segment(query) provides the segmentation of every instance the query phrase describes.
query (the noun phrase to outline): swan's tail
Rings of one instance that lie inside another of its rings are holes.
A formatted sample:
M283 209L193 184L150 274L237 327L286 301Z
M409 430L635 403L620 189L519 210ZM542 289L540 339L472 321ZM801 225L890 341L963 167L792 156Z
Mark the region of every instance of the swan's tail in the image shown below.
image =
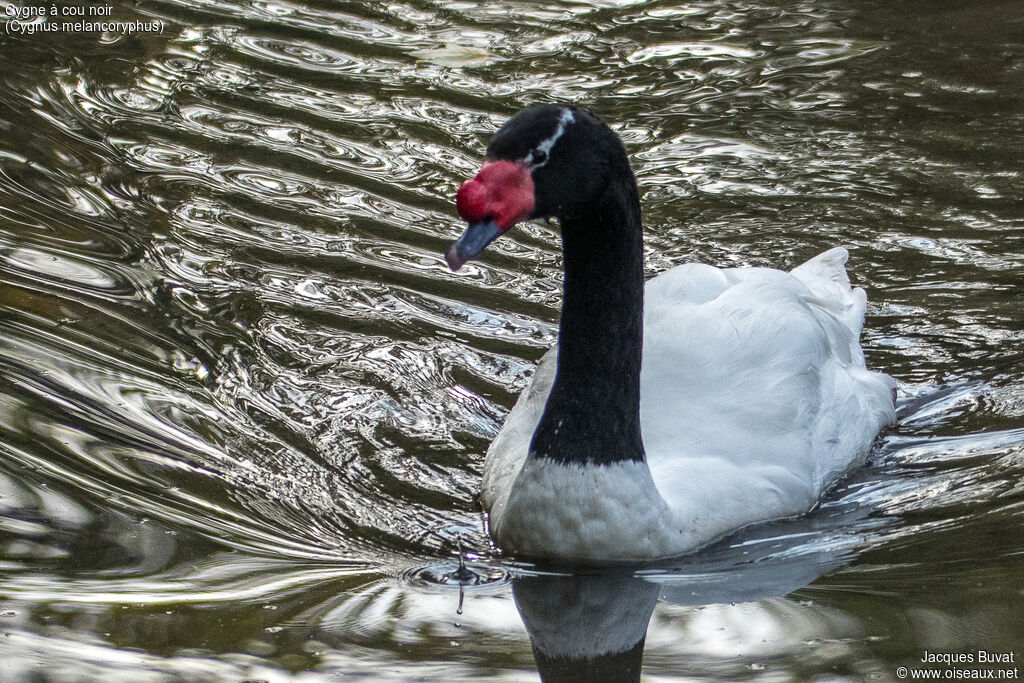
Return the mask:
M852 357L860 367L864 367L864 359L859 340L865 317L867 300L865 291L861 288L851 286L845 265L849 257L848 249L837 247L818 255L793 270L792 274L804 283L813 292L808 301L828 310L850 330L851 334L847 339ZM885 373L867 371L855 377L872 397L866 404L878 413L879 425L892 424L895 420L894 407L896 403L896 381ZM833 335L833 341L837 341L845 335Z
M847 291L850 287L850 283L845 266L849 257L849 251L843 247L836 247L819 254L793 270L793 274L814 290L814 282L823 280L843 286Z
M858 287L851 287L845 266L850 254L845 247L836 247L816 256L791 271L793 275L809 288L812 295L807 301L828 310L851 330L853 337L852 342L859 347L858 341L864 322L867 300L865 291Z

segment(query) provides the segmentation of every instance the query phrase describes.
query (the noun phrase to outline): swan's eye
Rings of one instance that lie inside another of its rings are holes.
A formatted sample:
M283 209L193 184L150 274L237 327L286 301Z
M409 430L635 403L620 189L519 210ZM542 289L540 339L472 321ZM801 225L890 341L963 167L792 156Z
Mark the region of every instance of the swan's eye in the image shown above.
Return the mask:
M541 150L535 150L531 153L530 162L531 166L535 167L544 165L548 160L548 152Z

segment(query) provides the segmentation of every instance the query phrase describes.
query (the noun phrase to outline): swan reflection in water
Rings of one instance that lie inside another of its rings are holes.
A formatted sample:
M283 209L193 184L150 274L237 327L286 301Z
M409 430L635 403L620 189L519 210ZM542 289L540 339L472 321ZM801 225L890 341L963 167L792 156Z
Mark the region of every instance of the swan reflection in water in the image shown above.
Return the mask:
M512 580L514 601L529 635L540 678L545 681L636 681L640 679L647 628L656 605L690 607L747 604L787 596L851 561L864 546L865 534L878 531L887 523L869 515L869 507L838 504L801 518L751 527L696 554L656 567L521 573ZM802 626L788 618L786 624L801 637ZM684 673L687 663L680 660L678 673ZM703 636L702 626L694 623L695 631ZM757 640L763 640L764 632L759 630ZM741 647L730 647L732 655Z
M468 555L467 574L460 576L457 565L450 561L411 568L398 580L384 577L330 592L333 597L293 615L294 638L324 643L324 651L355 656L369 648L378 653L381 647L420 652L433 676L482 677L494 671L477 663L493 661L501 653L502 667L529 667L530 655L513 644L522 642L524 625L530 640L533 662L543 681L638 681L646 645L652 668L683 675L699 661L716 660L729 672L779 654L802 649L804 641L818 637L823 625L840 637L847 635L848 619L825 604L809 604L786 597L847 563L865 548L866 540L887 527L889 520L870 515L871 506L834 501L805 517L751 527L695 554L657 565L608 568L521 565ZM398 673L422 677L423 670L412 668ZM647 630L657 606L656 627Z
M659 595L659 585L630 573L609 572L595 575L540 575L519 577L513 580L513 593L516 605L529 634L534 656L541 679L545 681L640 681L643 651L648 625Z
M846 558L835 553L821 551L784 558L778 557L726 568L716 561L694 563L682 568L685 574L660 570L635 571L611 569L589 573L521 575L513 579L513 593L517 609L529 634L539 674L543 681L640 681L644 646L649 622L658 601L681 606L745 603L783 596L804 587L828 571L843 563Z

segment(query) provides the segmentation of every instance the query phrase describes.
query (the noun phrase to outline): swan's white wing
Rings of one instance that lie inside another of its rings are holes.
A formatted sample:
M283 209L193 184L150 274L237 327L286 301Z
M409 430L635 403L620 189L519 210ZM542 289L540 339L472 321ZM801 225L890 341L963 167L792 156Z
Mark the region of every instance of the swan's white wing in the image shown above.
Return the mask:
M646 291L644 353L641 386L641 413L644 442L653 479L680 522L708 540L750 522L798 514L810 508L833 479L864 458L877 432L894 418L890 378L865 370L858 339L865 309L864 291L850 289L843 267L845 250L834 248L790 273L760 268L724 270L698 265L679 266L648 282Z

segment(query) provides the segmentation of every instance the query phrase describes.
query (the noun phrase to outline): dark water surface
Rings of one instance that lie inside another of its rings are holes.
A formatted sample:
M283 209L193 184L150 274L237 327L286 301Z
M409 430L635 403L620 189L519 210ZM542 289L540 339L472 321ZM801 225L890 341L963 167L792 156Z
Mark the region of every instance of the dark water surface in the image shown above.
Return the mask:
M638 2L607 0L548 2L340 2L140 0L113 4L113 19L163 22L163 33L0 35L0 680L133 680L408 678L536 680L536 665L523 619L547 651L641 633L653 607L642 665L650 680L892 680L927 651L1024 653L1024 296L1024 5L1019 1ZM805 518L752 528L694 557L637 576L539 577L490 548L475 499L484 451L557 329L561 274L557 230L541 223L521 226L456 275L446 270L442 251L462 231L451 202L459 183L474 174L496 126L525 104L555 100L583 102L613 124L625 140L642 188L649 274L682 262L789 267L833 245L852 245L851 272L871 300L864 341L869 363L900 380L901 424L882 440L873 458ZM461 589L450 575L461 537L476 582Z

